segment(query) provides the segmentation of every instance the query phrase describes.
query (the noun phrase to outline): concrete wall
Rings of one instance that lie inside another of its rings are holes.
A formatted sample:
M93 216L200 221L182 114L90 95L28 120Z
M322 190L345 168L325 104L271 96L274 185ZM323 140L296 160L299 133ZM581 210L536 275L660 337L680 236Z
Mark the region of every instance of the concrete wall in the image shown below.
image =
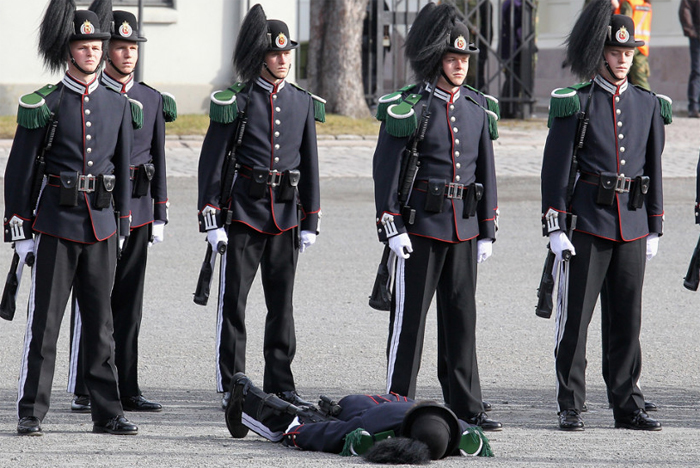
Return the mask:
M298 36L297 4L293 0L177 0L174 8L145 7L143 33L149 40L143 44L142 58L145 65L143 79L153 87L175 94L181 114L207 111L210 92L227 87L234 80L231 62L234 45L240 22L248 9L255 3L261 3L269 19L283 19L290 27L290 34L295 41ZM44 71L36 49L38 41L38 29L47 4L47 0L30 0L14 1L2 0L0 4L0 19L14 18L14 21L4 21L5 27L0 29L0 42L3 46L3 65L0 69L0 115L16 114L17 100L21 94L32 91L47 83L59 81L60 77Z

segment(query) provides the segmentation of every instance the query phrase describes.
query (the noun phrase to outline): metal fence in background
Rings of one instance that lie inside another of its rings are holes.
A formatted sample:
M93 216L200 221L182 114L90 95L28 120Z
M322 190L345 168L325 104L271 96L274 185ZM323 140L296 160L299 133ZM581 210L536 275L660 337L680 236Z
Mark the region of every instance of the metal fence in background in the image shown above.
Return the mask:
M499 99L503 118L522 118L531 116L534 101L534 83L536 54L535 27L537 8L536 0L445 0L457 7L470 31L470 41L476 44L481 51L470 60L470 70L467 80L468 84ZM366 99L370 107L374 107L379 97L400 87L412 80L410 66L405 62L403 46L407 31L421 8L427 4L429 0L370 0L364 25L362 50L363 58L363 82Z

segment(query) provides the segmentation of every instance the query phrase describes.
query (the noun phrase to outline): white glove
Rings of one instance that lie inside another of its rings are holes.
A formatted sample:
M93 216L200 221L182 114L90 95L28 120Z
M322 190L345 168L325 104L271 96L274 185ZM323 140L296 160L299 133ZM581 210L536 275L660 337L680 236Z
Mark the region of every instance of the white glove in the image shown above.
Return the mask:
M486 261L492 254L492 247L493 243L492 239L482 239L477 241L477 263L482 263Z
M302 230L300 236L301 238L300 253L302 253L315 243L317 236L315 232L304 230Z
M165 221L154 221L152 225L152 231L151 229L152 239L150 243L149 241L149 246L152 245L163 242L164 240L164 231Z
M389 246L392 251L399 257L407 260L410 256L409 254L413 251L410 239L407 233L403 233L396 236L389 238Z
M562 252L565 250L569 250L572 256L576 255L575 249L573 245L568 238L566 234L563 231L559 230L549 234L550 243L550 247L551 251L555 254L557 260L562 261Z
M120 251L123 250L126 238L126 236L119 236L119 242L118 240L119 245L119 249Z
M211 245L214 251L216 252L218 247L219 242L224 242L227 246L228 242L228 237L226 232L224 228L220 227L221 228L214 229L207 231L207 240Z
M651 233L647 236L646 247L646 256L648 262L658 253L658 249L659 239L658 233Z
M34 252L35 243L33 238L28 239L15 241L15 250L19 257L20 264L24 264L26 257L29 252Z

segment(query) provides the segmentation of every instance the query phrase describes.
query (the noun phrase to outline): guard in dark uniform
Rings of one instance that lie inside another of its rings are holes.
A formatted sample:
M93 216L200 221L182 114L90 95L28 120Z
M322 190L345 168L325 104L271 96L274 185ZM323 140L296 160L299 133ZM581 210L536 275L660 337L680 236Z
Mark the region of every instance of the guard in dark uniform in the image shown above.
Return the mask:
M446 405L460 418L485 430L501 430L501 424L486 417L482 401L475 347L476 306L475 302L476 264L489 258L497 227L497 202L495 168L491 137L495 130L495 115L477 101L473 92L461 86L466 76L469 56L479 51L469 41L468 28L458 20L456 10L451 6L430 3L420 11L407 37L406 52L419 82L380 99L378 118L383 121L374 157L374 178L377 227L380 241L388 243L395 256L393 293L388 343L387 391L415 398L417 376L420 364L426 316L433 296L437 291L438 309L438 372ZM417 144L419 166L414 181L405 179L405 149L412 149L417 127L421 126L423 106L430 114L424 139ZM407 186L411 191L404 207L397 194Z
M49 85L34 93L22 97L18 115L18 126L5 173L5 242L14 242L18 252L33 252L35 259L29 300L27 326L18 390L18 433L24 435L42 435L41 422L48 411L60 324L72 287L83 312L84 339L81 344L84 355L83 374L92 405L93 432L136 434L139 428L124 418L119 394L114 358L113 325L109 299L113 283L118 248L129 232L129 165L133 136L130 105L126 98L99 85L96 72L101 63L103 42L111 35L101 31L97 15L91 11L76 11L73 2L51 0L42 23L39 49L49 70L60 71L68 63L68 70L59 85ZM44 153L45 168L35 163L55 122L56 126L50 146ZM32 198L35 170L42 183L38 200Z
M124 11L113 11L111 37L108 48L107 63L100 80L101 84L128 97L135 112L138 127L134 132L134 142L130 161L131 189L131 229L129 240L117 263L114 287L112 291L111 303L114 322L115 362L119 377L119 389L124 409L130 411L162 411L162 405L143 398L138 382L138 338L142 316L146 266L149 243L156 244L163 241L164 226L167 222L167 195L165 149L165 123L176 119L176 105L172 95L161 93L145 84L135 82L133 72L138 60L138 43L147 41L145 37L138 37L138 25L134 14ZM80 370L83 355L78 352L82 328L80 314L74 314L68 391L75 394L70 408L75 412L90 411L86 388Z
M296 347L293 314L293 288L298 254L314 243L318 231L320 212L320 194L315 119L323 121L323 101L285 80L291 63L291 51L299 45L290 39L286 23L267 19L261 5L256 5L247 13L238 37L233 63L241 80L226 90L213 93L210 114L211 122L202 147L199 165L199 226L215 250L221 242L228 243L226 254L222 257L217 327L217 392L224 392L223 408L228 401L231 375L245 370L246 337L245 322L246 300L257 270L260 266L267 309L264 342L265 367L263 388L266 392L282 394L286 399L297 400L291 366ZM234 167L236 172L233 184L222 191L222 181ZM244 117L247 124L238 145L237 128ZM235 166L227 156L235 152Z
M635 40L632 18L612 14L609 0L595 0L585 8L571 33L567 49L567 60L575 74L591 81L553 91L550 108L550 129L545 148L542 171L542 202L544 234L549 236L552 251L561 259L566 249L573 255L570 260L561 262L557 334L555 353L560 429L565 430L583 430L584 424L580 414L585 400L586 341L587 329L599 294L604 287L609 324L604 345L609 359L607 379L616 427L645 430L661 430L661 424L646 415L643 395L637 384L641 369L640 335L642 288L646 261L656 254L663 221L661 157L664 145L664 124L671 121L670 101L628 83L627 76L635 49L642 42ZM589 120L583 145L578 151L576 172L572 172L572 153L582 111ZM567 191L570 179L576 182L567 205Z
M398 446L385 443L394 439L412 439L426 445L424 462L440 459L450 455L493 456L489 442L480 429L458 419L454 413L446 407L430 401L417 402L412 399L392 393L380 395L354 394L346 396L337 403L322 395L317 405L297 407L264 392L253 384L244 374L240 373L233 376L232 396L226 411L226 425L234 438L244 438L250 430L273 442L282 442L285 446L310 451L320 451L348 456L367 455L371 461L378 461L371 456L384 456L383 463L414 463L401 458L392 460L392 456L416 454L415 448L400 441Z

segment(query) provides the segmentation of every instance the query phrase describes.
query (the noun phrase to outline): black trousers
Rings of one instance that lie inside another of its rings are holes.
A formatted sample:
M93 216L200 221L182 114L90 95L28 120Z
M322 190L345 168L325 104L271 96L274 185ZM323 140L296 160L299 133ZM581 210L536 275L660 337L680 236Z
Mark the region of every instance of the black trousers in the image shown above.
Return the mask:
M111 306L114 328L115 354L115 363L119 378L118 382L121 398L141 395L138 383L138 340L142 318L145 277L147 263L148 245L150 240L151 226L148 224L132 230L121 256L116 265L115 280L111 295ZM69 374L68 392L83 395L88 394L81 370L83 357L79 345L82 332L81 316L79 312L79 305L73 300L71 327L71 350Z
M296 350L296 343L293 314L293 291L298 254L294 229L276 235L263 234L241 223L234 223L229 227L227 251L221 262L221 270L217 322L217 392L229 391L233 374L245 371L246 335L245 320L247 297L259 266L267 310L265 325L263 352L265 362L263 390L269 394L295 389L291 366Z
M557 395L559 410L572 409L581 409L586 398L585 389L586 351L587 332L598 297L602 289L606 290L607 331L604 346L608 356L607 381L615 418L624 417L637 410L644 408L644 398L637 384L641 370L641 349L639 341L641 322L642 291L646 260L646 238L630 242L616 242L576 231L571 238L577 254L569 261L568 301L557 316L557 342L555 350L556 371L558 384Z
M86 357L83 367L85 383L92 402L92 420L101 421L123 414L119 396L114 358L113 324L109 300L113 282L116 260L116 236L93 244L82 244L40 234L36 239L36 258L32 277L25 342L18 388L18 418L33 416L42 420L48 411L56 357L56 346L64 311L74 284L76 297L83 311L83 325L85 337L81 344L82 352Z
M397 263L387 348L387 393L393 392L415 399L417 375L420 367L424 337L426 318L433 296L437 291L438 333L438 375L446 404L461 419L470 418L483 411L482 397L478 371L475 337L476 313L475 295L476 281L476 239L453 244L411 235L413 252L408 260L398 259Z

